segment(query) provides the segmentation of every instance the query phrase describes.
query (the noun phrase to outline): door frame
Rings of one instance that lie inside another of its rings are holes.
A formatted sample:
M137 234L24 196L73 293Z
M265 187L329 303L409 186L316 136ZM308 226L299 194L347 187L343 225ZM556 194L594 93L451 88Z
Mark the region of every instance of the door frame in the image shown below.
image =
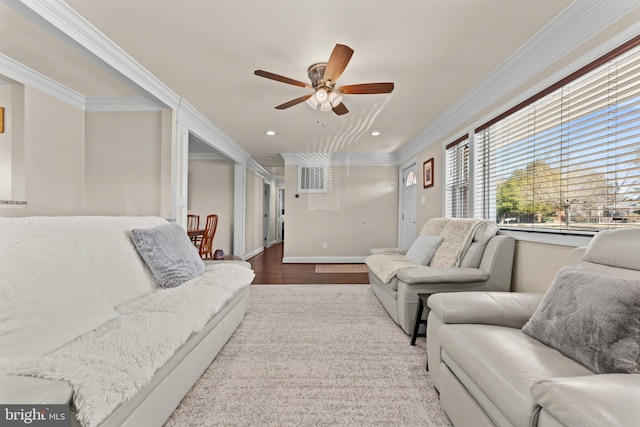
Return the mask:
M271 183L267 181L263 181L263 247L266 248L270 247L269 233L270 229L270 207Z

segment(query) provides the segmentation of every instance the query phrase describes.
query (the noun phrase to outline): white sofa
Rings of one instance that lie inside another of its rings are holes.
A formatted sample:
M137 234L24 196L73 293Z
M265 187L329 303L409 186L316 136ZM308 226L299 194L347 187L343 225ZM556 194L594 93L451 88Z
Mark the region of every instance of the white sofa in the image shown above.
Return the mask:
M95 426L161 426L240 324L248 307L250 285L254 275L248 263L209 262L204 273L175 288L162 289L132 243L131 229L152 229L169 223L159 217L31 217L27 218L0 218L0 308L0 338L0 404L71 404L72 425ZM23 332L28 331L39 340L33 343Z
M427 303L431 309L427 326L427 351L431 380L439 392L442 405L455 426L491 426L546 427L569 426L619 427L640 425L640 364L640 228L599 231L586 248L575 248L546 294L478 292L433 295ZM625 371L619 361L625 358L630 369ZM537 336L536 326L546 333ZM630 332L619 337L627 327ZM605 370L611 360L616 362Z
M371 248L371 255L365 261L369 267L369 278L371 289L390 316L407 334L412 334L415 324L419 293L455 292L477 290L510 291L515 242L512 237L499 235L497 225L491 221L456 218L435 218L427 221L418 236L445 236L426 266L405 260L407 250L395 248ZM385 264L397 266L390 271L399 270L391 278L383 276L378 270L385 270ZM453 256L446 257L441 252L448 249L454 251ZM466 227L468 232L456 235L456 231ZM457 244L452 240L460 240Z

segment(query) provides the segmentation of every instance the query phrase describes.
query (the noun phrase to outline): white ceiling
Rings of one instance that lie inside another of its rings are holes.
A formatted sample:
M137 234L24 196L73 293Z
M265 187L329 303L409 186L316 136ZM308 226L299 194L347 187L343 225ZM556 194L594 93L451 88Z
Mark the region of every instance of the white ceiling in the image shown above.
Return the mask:
M567 7L572 0L351 0L325 0L321 2L281 0L188 0L67 0L68 4L181 97L185 99L265 167L282 165L281 153L335 152L340 153L393 153L407 145L425 128ZM138 92L79 49L26 19L11 8L0 3L0 52L48 76L85 96L140 96ZM350 112L343 116L313 110L303 103L286 110L274 110L275 106L305 94L309 90L254 76L253 70L261 69L307 82L307 68L313 63L326 61L336 43L349 45L355 52L338 85L391 81L395 83L394 93L387 95L346 95L344 101ZM271 137L265 135L267 129L278 133ZM374 129L382 133L376 137L369 135Z

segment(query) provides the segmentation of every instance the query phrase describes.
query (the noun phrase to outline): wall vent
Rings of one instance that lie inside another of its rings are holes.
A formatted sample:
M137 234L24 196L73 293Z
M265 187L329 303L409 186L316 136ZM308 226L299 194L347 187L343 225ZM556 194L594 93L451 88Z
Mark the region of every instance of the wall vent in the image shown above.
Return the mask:
M327 172L325 167L319 166L305 166L299 165L298 170L298 193L325 193L327 190Z

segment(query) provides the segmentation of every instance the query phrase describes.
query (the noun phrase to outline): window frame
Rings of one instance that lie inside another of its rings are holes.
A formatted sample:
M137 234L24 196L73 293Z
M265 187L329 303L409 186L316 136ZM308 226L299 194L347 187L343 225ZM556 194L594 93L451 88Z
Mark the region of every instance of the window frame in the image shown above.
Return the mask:
M635 48L640 46L640 34L577 70L553 84L531 96L474 129L469 136L469 142L472 158L474 153L478 148L478 135L493 125L528 107L537 101L553 93L594 70L610 62L619 56ZM597 231L566 229L557 229L529 227L525 228L501 227L501 229L516 233L523 232L528 232L561 235L593 236ZM485 191L483 183L479 183L475 163L472 163L470 172L470 190L467 202L470 207L469 216L479 216L477 203L472 194L478 191ZM449 214L449 189L445 187L445 209ZM447 145L445 151L459 140ZM612 223L610 227L616 227Z

